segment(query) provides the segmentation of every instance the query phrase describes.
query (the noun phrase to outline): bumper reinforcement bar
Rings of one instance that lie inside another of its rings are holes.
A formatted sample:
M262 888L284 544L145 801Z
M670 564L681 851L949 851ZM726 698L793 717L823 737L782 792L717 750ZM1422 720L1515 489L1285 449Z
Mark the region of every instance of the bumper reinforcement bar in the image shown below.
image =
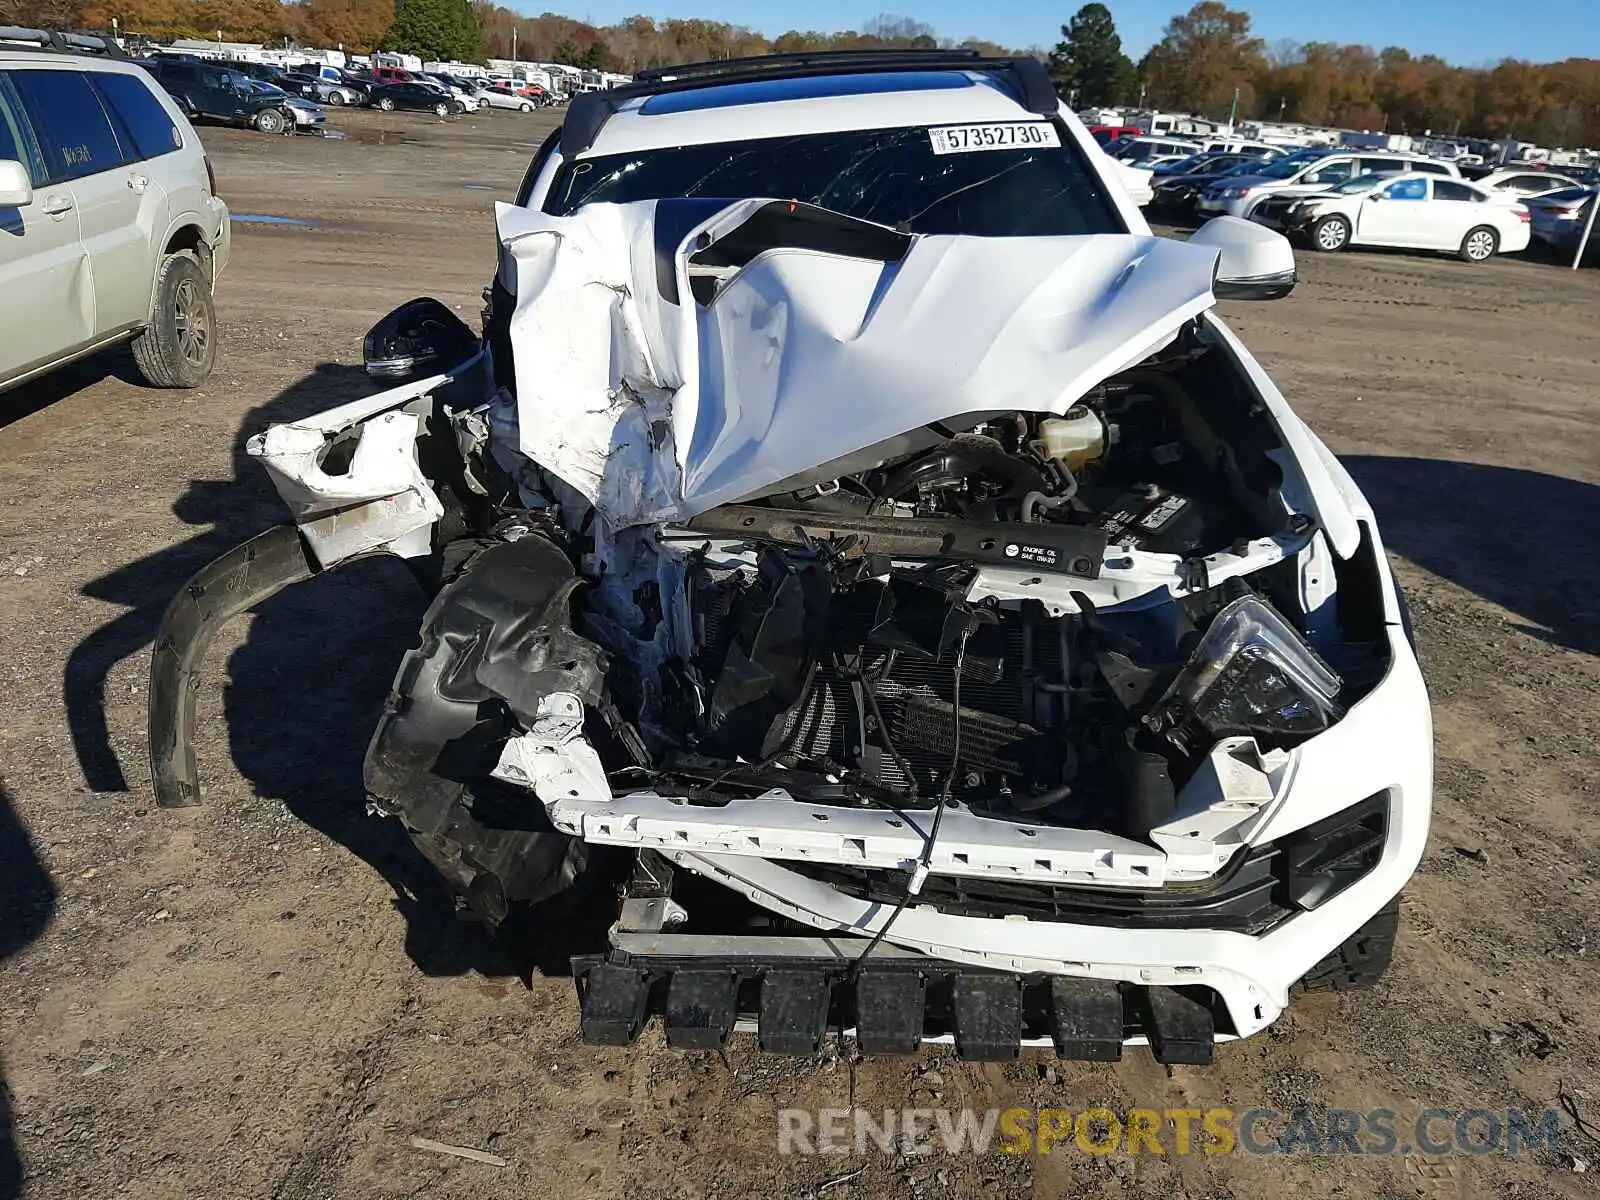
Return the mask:
M1220 998L1208 988L1135 985L1108 980L988 971L902 952L874 955L856 971L838 949L839 939L759 939L796 942L795 951L721 955L637 954L623 950L573 957L572 969L580 1000L582 1037L589 1045L631 1045L654 1015L662 1018L668 1045L684 1050L721 1048L734 1032L756 1032L763 1052L785 1055L815 1054L828 1031L853 1035L865 1055L908 1055L925 1042L952 1042L961 1057L985 1062L1015 1059L1023 1046L1050 1046L1061 1059L1119 1062L1124 1044L1149 1043L1157 1061L1167 1064L1209 1065L1215 1044ZM825 941L831 952L817 952L811 944Z

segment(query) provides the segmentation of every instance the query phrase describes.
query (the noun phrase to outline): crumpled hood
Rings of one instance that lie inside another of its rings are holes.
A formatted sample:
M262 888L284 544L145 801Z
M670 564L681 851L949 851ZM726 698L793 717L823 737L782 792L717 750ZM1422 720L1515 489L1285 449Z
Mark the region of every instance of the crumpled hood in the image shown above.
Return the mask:
M729 237L774 201L737 201L686 227L681 201L589 206L563 218L502 204L496 210L505 274L518 300L509 325L516 377L519 450L584 495L612 527L679 518L755 496L816 467L927 425L975 413L1019 410L1062 412L1098 382L1144 359L1211 303L1216 251L1138 234L1029 238L899 235L883 229L879 241L899 245L873 258L825 246L746 244L743 266L725 267L714 300L697 302L690 284L690 256Z

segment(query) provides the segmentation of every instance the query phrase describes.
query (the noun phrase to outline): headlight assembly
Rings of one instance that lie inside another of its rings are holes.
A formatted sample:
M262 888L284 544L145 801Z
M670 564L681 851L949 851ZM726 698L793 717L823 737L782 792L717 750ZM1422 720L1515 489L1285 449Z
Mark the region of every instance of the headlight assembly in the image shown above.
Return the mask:
M1196 730L1203 732L1209 745L1226 736L1257 735L1265 743L1281 746L1297 743L1330 727L1345 711L1337 698L1343 681L1320 659L1283 618L1258 596L1248 595L1224 605L1207 628L1186 664L1146 720L1152 728L1187 746Z

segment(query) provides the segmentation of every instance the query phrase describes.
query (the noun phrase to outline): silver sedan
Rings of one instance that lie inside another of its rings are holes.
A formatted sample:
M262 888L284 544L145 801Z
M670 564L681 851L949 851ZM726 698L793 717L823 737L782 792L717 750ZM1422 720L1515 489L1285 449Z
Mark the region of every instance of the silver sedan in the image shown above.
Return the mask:
M492 108L511 109L530 113L536 106L532 99L514 92L508 88L494 87L487 87L478 90L475 94L482 103Z
M364 102L365 96L357 89L329 79L304 75L291 75L285 89L297 92L302 97L335 106L355 106Z

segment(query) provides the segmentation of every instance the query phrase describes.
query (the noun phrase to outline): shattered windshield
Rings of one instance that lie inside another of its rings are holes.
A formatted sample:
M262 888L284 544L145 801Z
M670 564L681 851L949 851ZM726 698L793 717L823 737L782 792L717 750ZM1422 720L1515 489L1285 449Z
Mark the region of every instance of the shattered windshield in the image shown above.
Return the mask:
M688 197L792 199L913 233L984 236L1052 236L1127 232L1103 188L1076 148L1067 145L935 154L927 127L855 130L656 149L586 158L563 164L544 205L547 213L567 216L584 205Z

